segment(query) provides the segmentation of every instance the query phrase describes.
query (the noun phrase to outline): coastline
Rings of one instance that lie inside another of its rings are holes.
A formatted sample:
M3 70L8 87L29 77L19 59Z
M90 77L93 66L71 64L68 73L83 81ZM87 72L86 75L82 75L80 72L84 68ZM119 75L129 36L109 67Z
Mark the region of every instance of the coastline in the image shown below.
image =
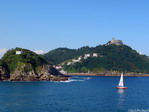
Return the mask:
M68 76L121 76L121 74L119 73L103 73L99 74L95 73L67 73L63 75ZM133 73L127 73L125 74L124 75L124 76L133 77L149 77L149 74Z

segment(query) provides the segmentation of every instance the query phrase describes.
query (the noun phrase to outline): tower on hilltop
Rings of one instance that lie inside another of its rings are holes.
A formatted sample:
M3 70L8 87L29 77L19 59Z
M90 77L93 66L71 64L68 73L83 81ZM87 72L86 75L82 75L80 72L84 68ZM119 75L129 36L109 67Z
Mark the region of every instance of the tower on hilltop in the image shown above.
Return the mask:
M117 45L123 45L123 44L122 40L116 40L115 38L111 38L113 39L108 43L108 45L112 44Z

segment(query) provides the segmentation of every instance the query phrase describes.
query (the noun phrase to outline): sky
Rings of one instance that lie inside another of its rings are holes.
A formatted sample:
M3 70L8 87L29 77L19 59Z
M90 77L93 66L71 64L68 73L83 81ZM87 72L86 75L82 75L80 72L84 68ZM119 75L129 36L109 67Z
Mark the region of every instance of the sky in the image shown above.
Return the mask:
M145 54L149 56L149 13L149 0L0 0L0 57L9 49L13 48L18 47L29 49L38 53L45 53L51 50L61 47L65 47L75 49L85 46L95 47L95 46L106 43L113 38L124 41L122 42L136 50L140 53Z

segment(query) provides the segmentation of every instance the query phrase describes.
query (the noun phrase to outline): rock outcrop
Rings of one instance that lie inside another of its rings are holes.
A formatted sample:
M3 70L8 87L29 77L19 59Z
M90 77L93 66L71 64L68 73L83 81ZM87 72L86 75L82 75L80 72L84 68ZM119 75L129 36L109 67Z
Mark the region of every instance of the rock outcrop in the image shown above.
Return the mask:
M0 80L8 80L10 77L9 73L7 71L4 67L0 66Z
M30 69L32 69L32 70L28 71L25 71L25 66L27 65L25 65L21 67L23 69L21 70L17 69L12 73L10 75L10 79L8 80L13 81L43 81L41 80L50 81L63 81L68 80L68 77L67 77L60 73L60 72L50 65L43 65L40 67L40 71L33 70L31 67Z

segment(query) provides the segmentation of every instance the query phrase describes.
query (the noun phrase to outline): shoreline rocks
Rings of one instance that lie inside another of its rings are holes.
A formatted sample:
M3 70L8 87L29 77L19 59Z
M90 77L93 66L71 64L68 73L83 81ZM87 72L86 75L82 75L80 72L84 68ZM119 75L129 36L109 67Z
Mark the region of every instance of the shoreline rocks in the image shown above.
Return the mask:
M97 73L99 74L95 73L68 73L63 75L68 76L121 76L121 73ZM125 73L124 76L133 77L149 77L149 74L135 73Z
M70 76L66 76L62 74L56 69L50 65L46 64L48 65L44 65L40 66L40 70L39 71L32 69L32 66L29 71L26 71L25 69L26 65L25 64L21 66L20 67L20 68L15 70L15 71L9 74L10 73L6 73L6 70L2 67L0 67L0 80L3 81L67 81L69 77Z

